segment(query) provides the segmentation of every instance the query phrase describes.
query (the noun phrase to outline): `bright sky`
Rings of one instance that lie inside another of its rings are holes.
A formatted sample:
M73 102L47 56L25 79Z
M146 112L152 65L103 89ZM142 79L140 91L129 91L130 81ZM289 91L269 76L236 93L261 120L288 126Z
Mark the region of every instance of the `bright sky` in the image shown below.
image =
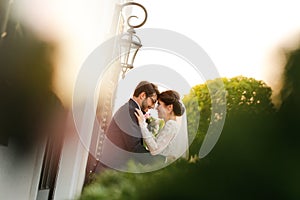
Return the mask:
M138 2L145 6L148 11L148 19L146 23L143 27L160 28L169 29L183 34L193 40L204 49L216 65L221 76L231 77L238 75L242 75L264 80L271 84L277 74L273 61L273 54L279 46L286 45L291 36L300 33L300 22L299 1L295 0L279 0L275 1L267 0L260 1L256 0L252 1L226 0L228 1L214 0L187 0L183 1L175 0L139 0Z
M274 62L274 52L278 47L287 45L287 41L294 35L300 32L300 22L299 1L295 0L257 0L249 1L229 0L225 1L219 0L187 0L183 1L175 0L135 0L140 3L148 10L148 19L143 28L159 28L168 29L180 33L193 40L205 50L216 66L221 76L232 77L238 75L242 75L264 80L270 85L276 85L278 81L278 63ZM113 11L112 0L78 0L74 1L68 0L28 0L20 2L26 16L36 29L43 34L47 33L58 39L61 43L56 80L57 91L62 98L67 99L71 96L72 88L79 67L92 50L104 41L110 27L110 16ZM176 58L171 59L172 55L165 55L154 52L141 51L137 56L136 64L161 64L171 67L175 67L176 63L185 64ZM202 81L199 77L187 70L192 85Z

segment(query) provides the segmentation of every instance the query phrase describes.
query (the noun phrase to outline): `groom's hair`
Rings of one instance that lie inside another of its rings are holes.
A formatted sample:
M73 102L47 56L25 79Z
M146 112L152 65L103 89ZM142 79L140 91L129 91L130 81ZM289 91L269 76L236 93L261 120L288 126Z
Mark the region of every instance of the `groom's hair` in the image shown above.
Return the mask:
M155 92L158 97L160 93L158 89L157 85L154 84L147 81L142 81L136 86L133 96L137 97L143 92L145 92L147 97L151 97Z

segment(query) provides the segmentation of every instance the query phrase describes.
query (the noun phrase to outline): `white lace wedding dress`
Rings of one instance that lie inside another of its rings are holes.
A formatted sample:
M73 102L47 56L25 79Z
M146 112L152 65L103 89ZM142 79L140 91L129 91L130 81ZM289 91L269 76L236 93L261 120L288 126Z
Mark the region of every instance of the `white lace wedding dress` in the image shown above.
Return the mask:
M188 150L188 139L186 127L186 123L185 119L181 118L177 121L173 120L169 120L165 123L164 127L160 130L155 138L152 133L148 130L146 122L143 122L143 124L140 124L141 129L144 140L151 154L154 155L160 154L166 157L166 162L170 162L175 160L180 157L184 157L187 158Z

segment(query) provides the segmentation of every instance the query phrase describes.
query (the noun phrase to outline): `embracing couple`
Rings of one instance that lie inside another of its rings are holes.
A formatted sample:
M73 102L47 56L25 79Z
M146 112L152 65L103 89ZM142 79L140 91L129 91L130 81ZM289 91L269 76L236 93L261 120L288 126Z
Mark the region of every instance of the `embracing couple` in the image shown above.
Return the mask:
M156 85L147 81L141 81L136 87L132 96L127 103L120 107L114 115L105 133L105 138L102 149L102 154L99 165L96 170L96 172L100 172L104 168L110 168L120 170L125 170L129 159L141 164L152 164L156 162L168 163L173 161L180 157L185 157L188 149L188 140L186 124L185 108L180 99L179 93L173 90L167 90L160 93ZM148 130L145 115L151 109L156 109L159 118L164 120L164 125L155 136ZM143 145L146 144L147 148Z

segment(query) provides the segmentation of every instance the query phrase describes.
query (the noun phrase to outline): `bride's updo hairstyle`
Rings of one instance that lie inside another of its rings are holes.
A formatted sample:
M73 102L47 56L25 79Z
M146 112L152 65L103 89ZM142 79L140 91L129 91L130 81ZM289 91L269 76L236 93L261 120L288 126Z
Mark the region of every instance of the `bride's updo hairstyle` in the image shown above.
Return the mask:
M162 92L159 96L159 100L160 100L166 104L164 105L173 105L173 109L174 113L176 116L180 116L184 114L185 109L181 102L180 101L180 97L179 93L173 90L169 90Z

